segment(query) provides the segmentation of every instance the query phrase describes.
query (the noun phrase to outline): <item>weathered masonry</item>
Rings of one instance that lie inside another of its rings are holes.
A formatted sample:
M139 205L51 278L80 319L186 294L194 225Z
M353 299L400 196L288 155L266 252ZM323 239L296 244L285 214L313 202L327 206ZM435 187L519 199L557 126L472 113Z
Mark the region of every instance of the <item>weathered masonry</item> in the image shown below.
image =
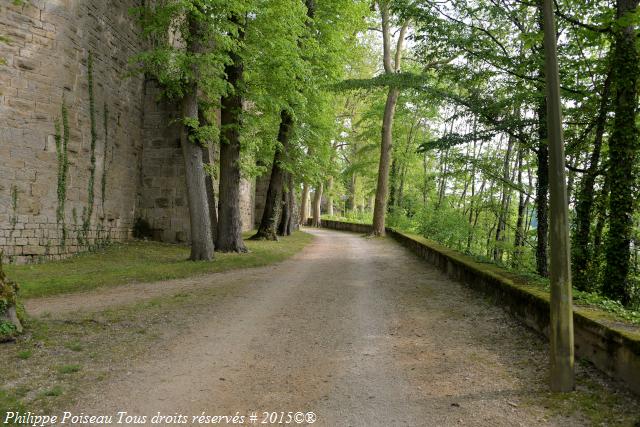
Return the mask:
M173 108L158 97L160 92L153 82L145 81L143 76L127 76L129 58L144 48L139 27L128 12L141 2L134 0L26 0L19 5L3 0L0 9L0 248L14 262L26 262L65 256L109 240L125 240L130 238L136 219L143 218L150 224L155 238L170 242L188 241L190 237L184 179L184 168L178 141L180 131L172 124ZM244 180L242 196L243 225L249 229L254 221L254 182Z

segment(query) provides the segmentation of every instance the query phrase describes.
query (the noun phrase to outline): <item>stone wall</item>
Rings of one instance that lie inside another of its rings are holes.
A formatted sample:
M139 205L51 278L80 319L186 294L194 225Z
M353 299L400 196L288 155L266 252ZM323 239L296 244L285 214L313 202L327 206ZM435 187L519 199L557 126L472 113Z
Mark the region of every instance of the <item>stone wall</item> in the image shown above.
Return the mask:
M152 229L154 239L170 242L186 242L190 238L188 205L184 177L184 165L180 143L181 126L175 123L176 109L165 100L160 100L161 92L153 82L148 82L145 92L143 140L141 183L139 190L139 199L137 216L146 220Z
M13 262L30 262L64 257L110 240L130 239L136 218L145 218L155 230L155 239L171 242L189 241L189 220L184 178L184 165L179 144L179 129L173 122L176 110L160 99L158 87L139 76L127 76L130 57L144 49L138 25L130 14L131 7L139 6L140 0L25 0L22 5L14 5L12 1L0 0L0 105L0 249ZM61 121L63 101L68 111L69 139L67 152L68 170L64 184L58 185L59 167L64 163L57 149L55 123ZM90 206L91 159L92 155L88 61L90 53L93 59L94 120L97 137L94 151L93 202ZM243 180L241 209L245 228L252 228L254 220L254 180ZM64 200L64 216L58 218L59 200Z
M134 219L136 193L139 181L139 164L142 145L142 102L143 78L125 78L129 58L141 49L138 26L131 19L129 10L139 2L132 0L27 0L19 7L5 0L0 7L0 34L9 41L0 43L0 56L5 62L0 67L0 233L0 248L15 261L29 261L42 257L58 257L75 252L106 239L122 240L128 238ZM56 217L58 205L58 164L54 123L61 118L62 102L67 104L69 128L68 163L64 217L66 236L63 243L63 227ZM90 51L94 60L93 72L96 126L97 133L93 213L83 233L83 213L88 211L91 168L91 128L89 109L88 60ZM102 191L103 175L106 183L104 195Z
M180 143L180 126L174 122L177 115L175 107L165 99L162 99L160 89L152 82L147 82L145 91L143 144L141 185L139 189L139 201L136 216L147 221L151 227L154 239L167 242L182 243L190 240L190 224L184 172L184 163ZM243 230L251 229L253 225L254 180L241 179L241 198L240 207L242 216ZM216 144L211 150L212 159L217 159L219 150ZM214 179L214 190L217 199L217 179Z

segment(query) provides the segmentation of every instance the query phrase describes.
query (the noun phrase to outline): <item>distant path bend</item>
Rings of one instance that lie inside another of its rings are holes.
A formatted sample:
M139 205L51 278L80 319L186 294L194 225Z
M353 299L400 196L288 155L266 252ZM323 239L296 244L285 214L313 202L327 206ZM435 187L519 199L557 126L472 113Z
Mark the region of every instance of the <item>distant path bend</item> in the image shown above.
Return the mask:
M527 402L532 390L544 389L547 365L545 343L474 292L454 282L389 239L368 239L356 234L317 229L311 230L316 239L298 255L275 266L215 275L192 279L194 286L231 277L247 283L238 289L239 297L210 310L180 338L166 344L166 351L153 351L143 360L137 361L131 371L109 380L79 403L77 410L86 413L106 413L124 410L136 414L174 413L219 415L268 411L314 411L321 426L422 426L467 425L485 426L580 425L580 419L564 418L555 421L543 407Z

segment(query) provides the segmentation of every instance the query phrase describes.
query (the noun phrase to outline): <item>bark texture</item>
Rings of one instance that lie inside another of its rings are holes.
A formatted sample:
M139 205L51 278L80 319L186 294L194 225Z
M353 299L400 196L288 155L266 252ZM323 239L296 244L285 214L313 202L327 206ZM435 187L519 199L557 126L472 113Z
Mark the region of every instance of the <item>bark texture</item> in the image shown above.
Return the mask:
M375 201L373 219L373 235L382 236L385 234L385 218L388 194L389 192L389 178L393 137L392 134L393 120L395 113L395 109L400 91L396 88L389 88L384 112L382 130L382 138Z
M185 177L190 218L191 248L190 260L213 260L214 249L206 183L206 173L204 169L203 151L199 142L192 133L190 126L184 124L180 140L185 166ZM194 70L195 79L185 88L185 94L182 99L182 117L186 120L191 120L199 123L197 69ZM200 43L199 35L201 31L197 18L190 14L187 18L189 22L190 35L187 45L187 51L192 54L202 53L203 49Z
M551 249L550 282L551 286L550 341L551 354L550 361L550 380L551 392L566 392L574 390L574 345L570 253L569 218L565 164L565 156L563 138L559 72L558 67L556 33L554 15L553 0L543 0L546 90L548 107L549 157L549 164L551 227Z
M300 214L299 222L301 225L305 225L308 217L308 212L309 196L310 188L307 182L304 182L303 186L303 190L301 199Z
M231 54L232 62L224 68L228 83L233 87L232 92L222 98L221 103L221 130L220 163L219 204L219 212L218 231L216 241L216 250L222 252L248 252L242 238L242 225L240 207L240 182L241 178L240 159L240 135L242 108L242 99L240 88L243 72L242 60L238 54ZM242 38L242 33L238 36Z
M289 236L293 231L292 224L294 220L293 205L293 197L292 174L286 173L284 178L286 185L283 190L282 197L282 211L278 228L278 236Z
M277 240L277 227L279 222L282 204L282 196L284 181L284 171L281 167L288 149L293 123L293 119L288 111L284 110L281 113L281 121L279 129L278 138L279 145L275 151L269 184L263 213L257 233L250 238L253 240Z
M215 242L216 238L218 220L217 211L217 206L215 192L214 178L209 171L205 170L205 180L209 215L211 227L212 242ZM212 167L215 163L215 148L212 141L200 141L202 147L204 164ZM202 110L199 110L200 123L203 124L210 125L207 120Z
M201 146L196 141L192 141L189 128L185 125L181 137L181 145L185 166L185 177L190 219L191 243L191 253L189 259L194 261L201 260L213 260L214 247L212 237L212 231L209 213L209 208L206 185L206 174L204 168L203 151ZM192 84L182 101L182 113L184 118L198 119L197 90L197 84Z
M316 188L314 195L313 206L312 226L317 227L321 227L321 205L323 190L323 183L319 183Z
M385 232L385 219L389 189L389 172L391 160L393 135L392 130L396 106L400 92L399 88L391 86L389 89L383 115L383 121L381 133L381 146L375 202L373 216L373 224L372 235L383 236ZM400 71L402 54L405 36L408 26L408 20L400 29L394 55L391 46L392 41L390 8L389 1L379 1L382 21L383 49L383 66L386 74L396 73Z

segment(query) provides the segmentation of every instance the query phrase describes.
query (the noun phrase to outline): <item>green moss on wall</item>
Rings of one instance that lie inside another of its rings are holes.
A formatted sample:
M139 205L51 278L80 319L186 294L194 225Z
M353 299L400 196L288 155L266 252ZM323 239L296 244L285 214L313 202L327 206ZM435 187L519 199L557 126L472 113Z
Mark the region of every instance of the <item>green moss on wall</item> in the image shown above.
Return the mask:
M69 165L68 160L69 127L68 120L68 110L64 98L61 107L61 121L56 119L55 126L55 135L57 162L57 192L58 206L56 212L56 219L58 224L61 228L62 233L61 238L61 246L64 247L66 243L65 207L67 186L67 178Z
M91 141L90 148L90 175L88 185L88 198L87 205L83 210L83 217L81 235L81 239L84 244L89 244L88 234L91 224L91 220L93 213L95 195L94 190L96 167L96 159L95 152L97 140L95 105L93 74L93 55L89 51L88 62L88 80L89 102L90 124Z

